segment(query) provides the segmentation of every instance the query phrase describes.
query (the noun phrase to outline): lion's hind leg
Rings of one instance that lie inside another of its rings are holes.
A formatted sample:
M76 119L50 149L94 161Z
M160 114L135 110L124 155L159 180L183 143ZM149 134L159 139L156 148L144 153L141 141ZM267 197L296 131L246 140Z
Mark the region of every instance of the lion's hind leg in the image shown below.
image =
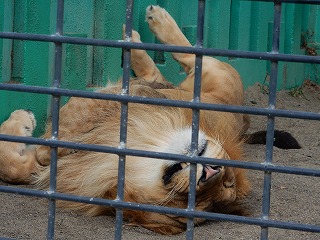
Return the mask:
M192 45L184 35L173 18L171 16L166 10L158 6L149 5L146 10L146 20L148 23L150 29L161 42L166 44L191 47ZM172 53L173 58L179 62L184 69L188 75L195 65L195 54L179 53Z
M205 56L202 59L201 97L203 101L210 102L237 105L243 105L243 86L239 75L235 69L228 64L211 57ZM179 28L175 21L166 10L158 6L152 6L152 5L146 8L146 20L148 23L150 29L160 41L166 44L191 47L190 43ZM173 58L179 62L187 74L186 79L180 84L180 88L188 91L193 92L195 73L195 55L187 53L172 53ZM242 117L239 117L241 126L243 121Z
M28 146L24 143L10 142L4 141L0 141L0 179L12 183L30 183L32 176L32 174L36 172L36 153L34 148ZM3 123L0 128L0 133L9 135L18 136L32 136L33 131L36 125L36 121L32 112L27 110L15 110L11 115L8 120Z

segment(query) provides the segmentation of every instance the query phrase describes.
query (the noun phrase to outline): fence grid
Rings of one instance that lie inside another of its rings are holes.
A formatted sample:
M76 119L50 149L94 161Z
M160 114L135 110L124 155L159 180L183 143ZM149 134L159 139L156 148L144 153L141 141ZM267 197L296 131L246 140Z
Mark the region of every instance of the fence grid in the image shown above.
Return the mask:
M126 9L126 27L124 41L117 41L63 36L64 0L57 0L56 34L51 35L5 32L0 32L0 38L50 42L55 43L54 68L54 78L51 87L28 86L12 84L0 84L0 90L35 93L51 95L52 134L49 140L30 137L19 137L0 134L0 140L50 146L51 150L50 175L50 184L49 191L45 191L8 186L0 186L0 192L40 197L49 199L47 239L54 239L56 200L72 201L114 207L116 210L115 239L121 239L122 235L123 215L122 208L178 215L188 218L187 224L186 239L193 239L194 231L193 218L205 218L211 220L231 221L233 222L261 226L261 239L268 239L268 231L269 227L314 232L320 232L320 226L314 225L271 220L269 219L272 172L320 177L320 169L312 169L274 165L272 162L273 150L274 122L276 117L296 118L314 120L320 120L320 113L280 110L275 108L276 98L276 90L278 75L278 62L282 61L320 64L320 56L307 56L287 54L280 54L279 49L281 10L282 3L311 4L320 4L320 0L285 0L265 1L274 3L274 22L272 48L272 52L257 52L203 48L203 36L205 4L204 0L198 0L197 42L194 47L169 46L161 44L139 43L130 42L132 31L132 14L134 0L127 0ZM200 97L202 58L204 54L208 55L269 60L271 65L269 92L269 102L267 108L257 108L241 106L233 106L201 103ZM268 116L267 127L266 157L264 164L218 159L207 159L197 156L199 121L199 113L201 109L208 110L223 111ZM262 208L262 214L260 218L246 217L205 212L194 211L195 201L196 163L208 163L264 171L264 178ZM133 96L129 96L130 62L130 52L131 48L150 50L158 50L170 52L180 52L196 54L195 70L194 97L192 102L176 101L164 99L155 99ZM187 209L180 209L144 204L124 202L124 190L125 160L127 155L175 160L191 163L190 174L190 186ZM191 146L194 153L192 156L188 156L131 149L126 149L127 131L128 102L180 107L193 109ZM117 196L115 200L111 200L71 195L56 192L57 157L57 150L60 147L119 154L119 162ZM64 89L60 88L62 64L62 47L64 43L98 46L123 48L123 71L122 94L120 95ZM61 96L69 96L121 101L120 140L118 148L62 141L58 141L60 100Z

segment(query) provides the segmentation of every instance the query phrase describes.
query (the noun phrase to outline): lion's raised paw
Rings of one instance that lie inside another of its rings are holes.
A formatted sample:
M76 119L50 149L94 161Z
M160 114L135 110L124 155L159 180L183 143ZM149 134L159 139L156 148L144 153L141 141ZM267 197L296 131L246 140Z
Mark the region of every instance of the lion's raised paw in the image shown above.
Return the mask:
M161 22L161 18L162 18L170 16L165 9L164 9L159 6L155 5L151 5L146 8L146 20L147 22L151 21L156 22Z
M146 20L149 24L150 27L156 27L156 25L164 25L162 26L168 25L168 27L170 27L169 25L176 22L174 20L167 11L159 6L153 5L151 5L146 8Z
M179 29L175 21L167 11L159 6L151 5L146 8L146 22L148 22L150 30L155 34L158 39L164 43L169 43L167 39L170 36L168 35L174 33L176 29Z

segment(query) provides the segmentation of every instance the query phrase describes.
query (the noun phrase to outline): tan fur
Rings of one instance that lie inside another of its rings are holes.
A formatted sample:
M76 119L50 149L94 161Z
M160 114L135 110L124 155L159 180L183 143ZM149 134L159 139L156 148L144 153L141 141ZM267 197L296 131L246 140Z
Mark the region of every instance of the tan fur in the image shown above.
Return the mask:
M127 148L134 149L190 155L192 111L189 109L129 103ZM125 174L125 201L184 208L187 206L189 186L189 163L178 163L183 168L172 175L167 184L162 178L176 162L168 160L127 156ZM118 168L118 156L113 154L58 148L58 156L57 191L85 196L114 199L116 195ZM69 102L60 109L59 140L119 147L120 102L80 98L71 98ZM173 57L180 63L189 75L178 88L167 82L146 52L142 50L132 50L132 67L139 80L132 79L130 85L130 95L191 101L193 97L193 85L195 58L192 54L173 53ZM240 137L248 128L248 119L241 114L207 111L200 111L200 124L199 143L206 143L203 157L239 160L242 156L242 144ZM247 195L250 189L244 170L221 166L218 173L204 181L200 180L206 166L197 163L197 193L196 210L203 211L233 212L232 206ZM36 162L38 166L37 176L30 182L41 188L47 188L49 183L50 148L43 146L37 147L36 154L26 155L29 151L20 151L26 148L24 144L5 142L0 142L0 177L7 182L29 182ZM243 88L239 74L229 65L210 57L203 57L203 63L201 89L201 102L238 105L243 105ZM176 45L191 46L170 15L163 9L157 6L147 7L146 19L152 32L164 43ZM165 234L175 234L184 231L186 220L182 217L128 210L124 210L124 216L132 225L140 225L157 232ZM15 111L1 127L1 133L23 136L30 136L22 131L24 126L35 120L24 111ZM62 202L62 206L90 215L109 214L115 212L111 208L72 202ZM104 93L113 93L118 94L122 91L119 83L98 91ZM133 41L140 42L139 34L133 31ZM51 130L50 124L43 138L50 138ZM25 157L31 167L27 166L20 158ZM18 122L14 119L15 114L20 116ZM21 169L18 173L11 169ZM196 219L197 224L204 219ZM19 152L21 156L15 157Z

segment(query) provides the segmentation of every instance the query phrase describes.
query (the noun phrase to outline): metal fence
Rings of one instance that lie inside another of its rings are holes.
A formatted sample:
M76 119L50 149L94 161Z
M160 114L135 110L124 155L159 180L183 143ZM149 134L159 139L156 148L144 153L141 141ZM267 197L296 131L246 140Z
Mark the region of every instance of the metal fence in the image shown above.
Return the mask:
M274 123L276 117L316 120L320 120L320 113L280 110L275 108L278 62L282 61L320 64L320 56L309 56L285 54L279 54L279 41L281 10L282 3L312 4L320 4L318 0L299 0L267 1L274 2L274 19L272 52L257 52L214 49L210 49L202 47L203 37L205 0L198 0L197 42L195 47L168 46L160 44L136 43L130 42L132 27L132 18L133 0L127 0L126 11L126 29L124 41L118 41L63 36L64 0L57 0L56 32L52 35L34 34L7 32L0 32L0 38L33 41L53 42L55 46L54 67L54 79L51 87L28 86L12 84L0 84L0 90L46 94L52 96L52 137L48 140L38 138L13 136L0 134L0 140L51 146L50 181L50 187L48 191L35 190L9 186L0 186L0 192L35 196L49 199L47 239L54 239L56 200L66 200L114 207L116 211L115 239L121 239L122 235L123 215L122 208L177 215L188 218L186 235L186 239L193 239L194 231L193 218L205 218L211 220L231 221L233 222L261 226L261 239L268 239L268 228L277 228L315 232L320 232L320 226L273 220L269 220L271 183L271 173L273 172L320 177L320 170L272 165L273 151ZM266 155L264 164L216 159L207 159L195 156L191 157L180 155L145 151L126 148L128 106L128 102L180 107L193 109L192 138L192 148L197 150L199 110L205 110L224 111L267 116L267 132ZM199 102L202 60L203 54L208 55L267 60L271 62L269 93L269 102L267 108L256 108L250 107L208 104ZM200 162L264 171L264 179L262 209L262 214L260 218L247 217L195 211L195 167ZM130 48L174 52L192 53L196 55L196 65L194 98L193 102L175 101L164 99L154 99L128 95L130 72ZM190 176L190 190L187 209L180 209L144 204L124 202L124 189L125 161L127 155L175 160L191 163ZM56 191L57 157L57 150L60 147L118 154L119 159L117 199L110 200L63 194ZM85 91L64 89L60 88L62 63L62 47L65 43L119 48L123 48L123 72L122 95L105 94ZM120 139L118 148L68 142L58 140L59 128L59 116L60 100L61 96L69 96L110 100L121 102L121 116Z

